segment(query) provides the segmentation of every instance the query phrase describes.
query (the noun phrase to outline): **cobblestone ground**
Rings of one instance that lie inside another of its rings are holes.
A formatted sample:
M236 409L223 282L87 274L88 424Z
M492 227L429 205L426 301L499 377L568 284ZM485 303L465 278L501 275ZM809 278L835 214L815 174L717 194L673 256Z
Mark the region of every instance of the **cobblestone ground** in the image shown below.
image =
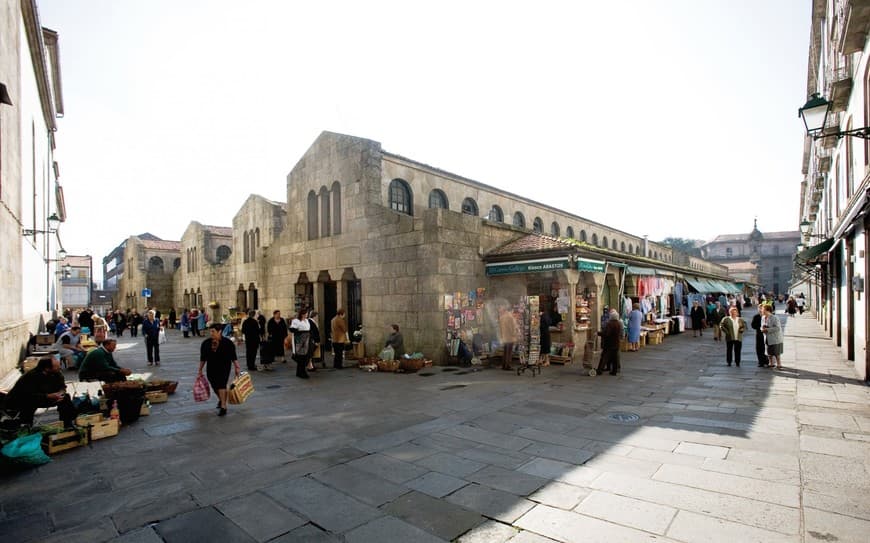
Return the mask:
M438 541L531 543L548 541L811 542L867 542L870 529L870 394L810 315L787 319L783 372L757 368L750 336L741 367L725 367L723 344L685 334L667 337L665 343L622 355L624 373L589 378L576 366L551 366L535 377L488 369L476 372L436 367L426 375L365 373L354 369L316 372L308 382L294 378L292 365L277 364L277 372L253 374L257 393L243 406L231 406L228 417L217 418L213 401L198 405L191 397L200 341L171 334L155 377L181 381L176 395L115 437L57 455L49 465L0 479L0 533L5 541L233 542L264 541L430 542ZM146 372L143 339L125 337L117 353L121 364Z

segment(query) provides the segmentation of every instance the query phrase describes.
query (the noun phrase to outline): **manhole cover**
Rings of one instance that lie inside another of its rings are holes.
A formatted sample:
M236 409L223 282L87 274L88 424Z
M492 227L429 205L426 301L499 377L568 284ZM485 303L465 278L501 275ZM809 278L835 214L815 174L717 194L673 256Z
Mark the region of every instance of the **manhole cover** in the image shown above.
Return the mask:
M459 384L457 385L451 385L443 387L439 390L445 391L443 390L448 390L462 388L467 386L468 385Z
M275 384L273 385L269 385L264 388L268 389L276 389L281 388L281 385Z
M637 414L624 412L614 412L608 414L607 417L609 420L620 423L629 423L638 421L640 417Z
M417 374L420 376L425 377L436 375L434 373L428 372L422 372Z

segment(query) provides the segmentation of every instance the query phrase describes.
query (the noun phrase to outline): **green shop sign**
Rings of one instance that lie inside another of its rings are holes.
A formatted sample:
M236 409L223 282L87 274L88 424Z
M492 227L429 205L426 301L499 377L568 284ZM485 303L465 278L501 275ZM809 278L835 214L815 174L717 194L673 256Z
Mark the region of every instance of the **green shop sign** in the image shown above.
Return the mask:
M599 261L580 258L577 261L577 268L579 271L592 272L605 272L605 261Z
M526 273L548 272L556 270L569 269L569 261L566 259L557 259L553 260L526 261L492 264L486 264L486 275L493 276Z

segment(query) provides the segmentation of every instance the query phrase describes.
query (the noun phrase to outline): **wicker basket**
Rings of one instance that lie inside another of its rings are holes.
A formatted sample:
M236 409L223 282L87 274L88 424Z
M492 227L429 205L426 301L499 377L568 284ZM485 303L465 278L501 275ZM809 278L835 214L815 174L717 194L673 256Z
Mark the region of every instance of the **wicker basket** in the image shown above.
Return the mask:
M176 390L178 385L178 381L154 380L146 382L146 391L149 392L156 392L154 391L164 392L167 394L173 394Z
M400 362L400 366L403 371L410 372L414 372L418 371L422 368L432 366L432 360L426 359L409 359L403 358Z
M377 364L379 372L394 372L399 369L400 363L398 360L378 360Z

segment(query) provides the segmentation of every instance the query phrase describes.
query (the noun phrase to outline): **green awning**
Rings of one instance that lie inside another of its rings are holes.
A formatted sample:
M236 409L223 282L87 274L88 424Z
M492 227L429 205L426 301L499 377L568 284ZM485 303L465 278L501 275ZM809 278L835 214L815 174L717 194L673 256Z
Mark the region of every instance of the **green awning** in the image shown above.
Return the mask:
M547 272L556 270L569 269L569 260L566 258L552 258L550 259L515 261L511 262L486 264L486 276L493 276L526 273L530 273Z
M807 262L829 251L834 243L834 238L828 238L820 243L805 250L797 254L796 258L804 262Z
M634 266L629 265L626 270L626 273L630 275L652 276L656 276L656 271L651 268L640 267Z
M710 287L704 281L697 279L689 278L685 278L686 282L688 282L690 286L694 288L698 293L707 293L710 291Z
M605 261L601 261L583 258L577 258L577 268L579 271L594 272L605 272Z

